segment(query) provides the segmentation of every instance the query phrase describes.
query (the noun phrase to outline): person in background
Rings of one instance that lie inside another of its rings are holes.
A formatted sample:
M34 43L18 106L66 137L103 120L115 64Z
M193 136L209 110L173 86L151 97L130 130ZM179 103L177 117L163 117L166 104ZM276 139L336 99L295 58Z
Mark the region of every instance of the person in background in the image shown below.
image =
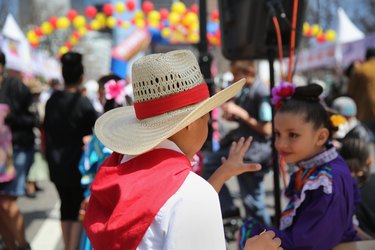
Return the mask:
M332 109L336 111L339 114L345 117L346 123L339 125L338 130L335 135L339 141L350 138L359 138L370 144L374 142L374 136L371 130L368 129L362 122L357 119L357 107L354 101L350 97L342 96L335 99L332 104Z
M289 201L281 216L279 229L274 228L263 225L254 219L247 220L241 228L240 243L241 248L245 245L245 240L254 235L258 234L264 230L273 230L282 242L282 249L310 249L314 250L331 249L340 243L358 240L352 219L355 212L355 205L358 200L356 184L347 165L331 142L332 126L328 113L319 98L323 90L321 86L314 84L298 87L288 83L282 83L272 89L272 102L277 110L274 118L275 134L275 147L280 157L284 159L286 163L295 165L298 169L290 178L285 194Z
M226 120L238 122L238 127L228 132L220 141L220 149L209 156L205 165L206 169L212 168L208 175L216 168L220 165L222 157L228 156L230 146L233 141L237 141L241 137L253 136L253 140L252 145L246 153L244 160L248 162L258 162L263 166L262 170L258 172L241 174L237 177L241 194L242 202L245 208L246 216L256 218L264 224L270 225L271 221L267 209L265 201L265 188L263 180L265 175L270 169L271 165L272 153L271 140L272 126L271 122L272 116L271 106L269 102L269 90L265 84L256 76L256 68L254 62L250 60L240 60L231 63L230 67L234 77L233 82L245 77L246 83L240 94L222 105L223 117ZM236 207L228 189L225 185L220 193L220 199L222 208L223 218L230 217L236 213Z
M79 215L80 205L83 199L83 189L81 186L81 175L78 168L79 162L83 152L84 143L83 142L84 137L92 134L92 130L98 115L87 97L81 96L81 86L83 78L84 70L82 62L82 55L76 52L68 52L61 57L62 69L62 73L64 80L64 89L61 91L55 91L47 102L45 112L44 124L46 143L46 159L49 167L50 177L56 188L61 201L60 214L62 232L65 248L65 250L74 250L78 249L82 225L79 219Z
M357 180L362 199L356 209L356 229L361 240L369 240L375 238L375 202L374 198L375 182L375 174L371 174L370 168L372 161L372 157L370 153L370 148L366 140L356 137L343 139L342 145L339 152L347 163L353 175Z
M356 104L358 109L357 112L357 118L362 122L375 134L375 70L374 72L375 64L375 47L370 47L366 49L365 61L355 67L352 72L348 85L348 96L352 98Z
M4 53L0 51L0 103L9 106L9 111L5 119L5 124L11 128L12 139L13 162L16 173L15 178L11 181L0 184L0 232L8 250L19 249L30 249L30 246L26 239L25 232L24 218L17 204L18 197L25 195L25 189L26 177L34 159L34 146L35 136L32 129L38 125L38 120L35 114L31 110L33 99L31 92L23 82L16 78L6 76L5 72L6 58Z

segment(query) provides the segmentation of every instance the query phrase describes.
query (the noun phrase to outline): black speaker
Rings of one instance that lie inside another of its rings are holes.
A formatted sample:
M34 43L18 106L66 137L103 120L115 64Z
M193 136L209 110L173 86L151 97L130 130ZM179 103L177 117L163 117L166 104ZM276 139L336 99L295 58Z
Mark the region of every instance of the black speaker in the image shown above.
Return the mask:
M222 45L222 52L225 57L230 60L247 59L263 59L268 57L269 50L277 50L277 38L275 28L272 19L272 15L276 14L279 24L282 36L283 53L286 55L290 48L290 39L292 22L293 6L293 0L219 0L220 25ZM301 36L306 7L306 0L298 0L298 6L296 32L296 40L295 45L298 46Z

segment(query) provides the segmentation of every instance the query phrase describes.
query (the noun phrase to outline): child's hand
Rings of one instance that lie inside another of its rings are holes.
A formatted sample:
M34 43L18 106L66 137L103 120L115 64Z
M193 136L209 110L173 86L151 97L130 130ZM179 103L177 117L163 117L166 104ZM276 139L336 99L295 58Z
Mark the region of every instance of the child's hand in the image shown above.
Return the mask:
M243 137L237 142L233 142L230 149L229 154L227 159L223 157L222 160L222 164L207 181L214 187L217 192L219 192L225 182L233 176L236 176L243 173L248 172L252 172L261 170L261 165L256 163L248 164L243 162L243 158L251 143L253 137L249 137L246 141Z
M244 250L281 250L281 240L277 237L275 237L275 233L272 231L267 231L259 235L252 237L246 241L246 244Z
M245 137L241 137L238 142L233 142L230 149L229 153L228 158L222 157L222 164L219 168L223 175L226 176L226 180L233 176L236 176L246 172L252 172L261 170L261 165L255 163L247 164L243 162L243 158L246 152L250 146L253 138L249 136L245 141Z

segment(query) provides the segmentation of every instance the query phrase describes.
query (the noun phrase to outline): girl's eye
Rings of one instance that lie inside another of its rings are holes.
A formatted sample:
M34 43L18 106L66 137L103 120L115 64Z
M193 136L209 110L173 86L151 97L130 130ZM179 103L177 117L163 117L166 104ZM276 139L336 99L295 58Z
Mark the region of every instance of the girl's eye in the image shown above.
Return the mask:
M299 135L295 133L289 133L289 137L293 139L297 138L298 136L299 138Z

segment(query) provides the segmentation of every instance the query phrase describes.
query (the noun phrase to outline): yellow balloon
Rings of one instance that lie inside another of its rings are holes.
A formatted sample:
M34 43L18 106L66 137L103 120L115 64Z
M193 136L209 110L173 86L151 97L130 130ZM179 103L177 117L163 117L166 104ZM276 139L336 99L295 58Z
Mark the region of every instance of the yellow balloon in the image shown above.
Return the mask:
M192 33L188 35L188 41L191 43L195 43L199 42L199 35L196 33Z
M198 32L199 30L199 23L200 22L196 21L192 23L191 23L189 27L188 28L190 32Z
M152 20L156 20L159 21L161 17L160 13L158 11L154 10L150 12L149 11L148 18L148 19Z
M121 2L118 2L117 4L116 2L115 9L117 13L123 13L126 9L125 4Z
M198 18L196 14L192 12L188 12L190 13L187 13L184 17L182 21L182 24L186 26L190 26L190 24L191 24L198 21Z
M106 23L108 28L112 28L111 29L115 27L116 25L116 20L113 16L109 16L107 19Z
M325 33L325 38L326 36L327 41L334 41L336 38L336 32L334 30L330 29L328 29Z
M63 29L65 29L69 27L70 25L70 20L66 17L59 17L57 21L57 27Z
M130 27L130 23L127 21L123 21L122 26L122 28L127 29Z
M86 35L87 31L87 28L86 27L82 27L78 29L79 34L82 36Z
M169 22L172 24L177 24L180 20L180 15L178 13L172 12L171 12L168 17Z
M80 15L79 15L75 17L73 21L73 24L76 29L83 27L86 25L86 20L84 16Z
M313 24L311 28L312 30L312 35L317 36L320 32L321 34L322 30L319 25L315 24L314 25Z
M98 30L102 27L98 20L93 20L91 23L91 28L94 30Z
M166 38L170 36L171 32L172 31L168 28L163 28L161 32L162 37Z
M174 2L171 7L172 12L179 14L180 14L180 15L185 13L186 9L186 7L184 3L182 2Z
M144 13L143 12L138 10L138 11L135 12L134 17L136 19L144 19Z
M139 28L141 28L145 27L145 21L142 19L136 19L135 21L135 25Z
M310 24L306 22L303 24L303 34L306 34L310 29Z
M34 31L28 31L27 34L27 38L29 42L30 43L32 44L39 43L39 38Z
M41 26L41 32L42 30L43 34L48 35L52 33L53 31L53 26L48 22L43 22Z
M159 28L160 24L159 20L149 20L149 23L148 23L150 27L157 29Z
M106 23L106 15L103 13L98 13L95 18L95 20L97 20L100 27L99 26L99 30L101 27L105 27Z
M62 55L68 52L69 50L69 48L65 46L61 46L63 47L60 47L59 52L60 55Z

